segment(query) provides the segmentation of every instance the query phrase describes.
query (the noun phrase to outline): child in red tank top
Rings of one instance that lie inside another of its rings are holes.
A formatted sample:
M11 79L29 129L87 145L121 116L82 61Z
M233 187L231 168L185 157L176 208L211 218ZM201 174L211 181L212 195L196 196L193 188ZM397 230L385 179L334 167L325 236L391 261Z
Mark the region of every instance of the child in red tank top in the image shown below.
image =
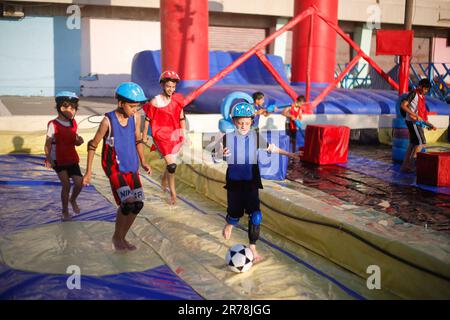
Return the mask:
M78 214L80 211L76 200L82 189L82 176L79 164L79 158L75 148L83 143L83 139L77 133L77 124L74 118L78 108L78 98L74 92L63 91L57 94L55 98L58 117L48 123L46 139L44 148L46 156L45 165L48 168L53 168L56 172L62 184L61 194L62 208L62 220L67 221L71 219L68 208L69 201L74 213ZM70 178L72 178L74 186L69 200L70 190Z

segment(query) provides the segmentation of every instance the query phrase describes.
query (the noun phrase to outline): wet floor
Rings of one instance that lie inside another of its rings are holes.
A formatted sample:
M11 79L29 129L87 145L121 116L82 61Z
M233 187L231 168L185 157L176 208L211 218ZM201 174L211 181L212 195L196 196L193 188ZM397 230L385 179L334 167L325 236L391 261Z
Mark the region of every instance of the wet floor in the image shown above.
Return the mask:
M296 161L289 164L287 178L308 187L315 188L355 205L366 206L395 216L406 222L433 229L450 235L450 196L425 190L412 186L406 186L392 183L347 169L341 166L320 166ZM391 147L382 145L370 146L351 145L349 150L352 154L391 164ZM428 151L450 151L448 147L437 146L428 147Z

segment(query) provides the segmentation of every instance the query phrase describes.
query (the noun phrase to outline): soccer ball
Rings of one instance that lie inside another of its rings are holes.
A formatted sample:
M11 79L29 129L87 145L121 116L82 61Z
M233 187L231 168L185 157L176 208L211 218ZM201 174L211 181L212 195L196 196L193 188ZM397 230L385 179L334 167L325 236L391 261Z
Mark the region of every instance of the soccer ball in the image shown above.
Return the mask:
M251 249L241 244L237 244L230 248L227 252L225 258L226 263L230 269L234 272L238 273L242 273L248 271L252 267L253 255Z

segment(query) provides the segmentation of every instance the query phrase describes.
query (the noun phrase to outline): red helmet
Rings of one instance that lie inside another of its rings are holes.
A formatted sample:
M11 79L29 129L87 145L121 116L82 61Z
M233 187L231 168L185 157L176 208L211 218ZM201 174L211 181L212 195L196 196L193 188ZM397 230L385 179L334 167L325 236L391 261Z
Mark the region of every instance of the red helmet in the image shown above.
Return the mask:
M178 74L174 71L165 71L161 73L159 80L160 83L166 80L171 80L176 82L180 81L180 78Z

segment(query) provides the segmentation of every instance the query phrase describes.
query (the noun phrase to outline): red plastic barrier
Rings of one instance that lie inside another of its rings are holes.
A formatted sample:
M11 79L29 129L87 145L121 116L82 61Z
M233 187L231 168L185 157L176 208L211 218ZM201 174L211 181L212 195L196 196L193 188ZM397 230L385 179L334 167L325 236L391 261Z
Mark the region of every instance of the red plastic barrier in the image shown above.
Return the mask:
M309 162L321 165L328 164L338 164L347 162L348 150L350 135L350 128L345 126L327 125L307 125L305 133L305 141L303 161Z
M419 152L417 156L416 167L417 180L417 184L423 184L442 187L446 186L450 186L450 152L429 152L425 153Z
M414 30L378 30L376 34L376 55L387 55L412 56L412 47L414 35Z

